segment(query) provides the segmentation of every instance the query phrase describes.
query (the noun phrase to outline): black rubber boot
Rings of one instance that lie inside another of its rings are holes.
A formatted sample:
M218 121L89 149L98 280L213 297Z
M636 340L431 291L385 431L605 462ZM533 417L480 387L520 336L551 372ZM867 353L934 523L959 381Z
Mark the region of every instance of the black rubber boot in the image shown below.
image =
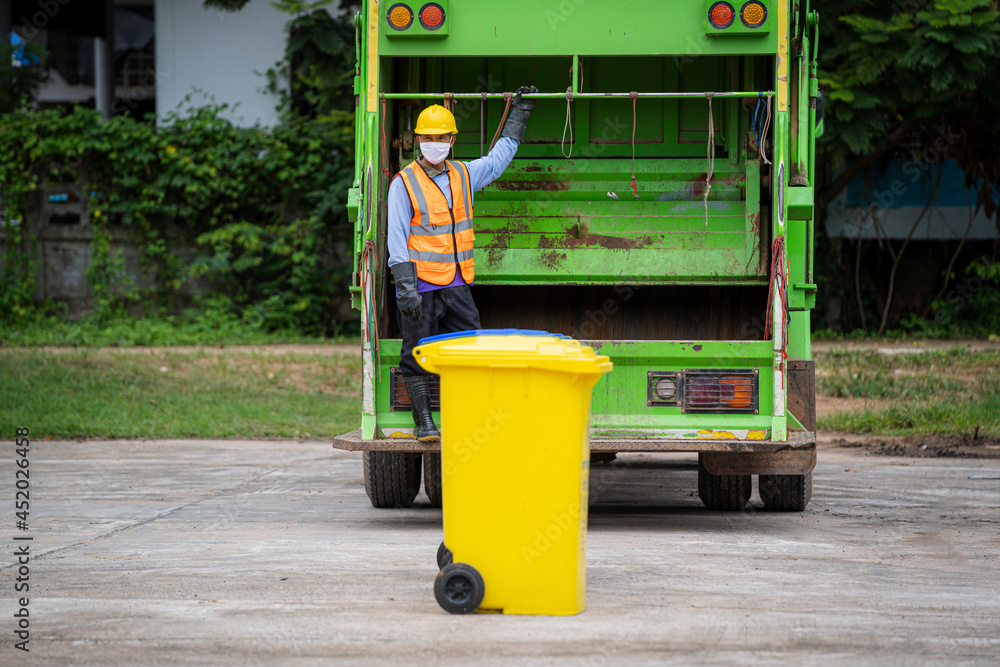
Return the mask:
M404 376L404 380L410 400L415 427L414 432L415 438L423 442L440 440L441 436L440 432L434 423L432 415L428 376Z

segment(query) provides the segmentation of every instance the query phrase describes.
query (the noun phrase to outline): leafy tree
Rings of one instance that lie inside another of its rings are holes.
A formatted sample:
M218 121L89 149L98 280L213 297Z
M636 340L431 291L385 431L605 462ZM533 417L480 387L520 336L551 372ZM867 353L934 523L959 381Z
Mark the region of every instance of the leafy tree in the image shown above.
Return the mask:
M27 43L16 46L6 43L0 43L0 114L7 113L30 105L39 87L49 79L47 62L49 53L45 50Z
M823 209L851 180L906 139L923 137L936 142L935 127L950 124L960 132L965 120L980 113L984 106L996 108L1000 103L997 73L1000 68L1000 14L993 0L814 0L812 5L821 15L820 81L826 95L826 132L820 144L828 165L836 167L853 158L841 174L821 191L817 204ZM988 192L990 182L979 184Z

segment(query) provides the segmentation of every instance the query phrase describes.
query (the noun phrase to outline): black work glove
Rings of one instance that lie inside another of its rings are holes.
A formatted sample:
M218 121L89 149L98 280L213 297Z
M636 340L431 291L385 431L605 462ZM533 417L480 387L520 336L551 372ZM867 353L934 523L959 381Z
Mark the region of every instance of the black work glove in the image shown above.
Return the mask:
M392 266L391 270L395 281L397 294L397 302L400 309L407 321L412 322L419 321L422 317L422 300L417 287L416 264L407 261Z
M512 104L512 108L502 131L501 136L513 138L520 143L524 140L527 122L534 105L534 100L522 98L522 93L537 93L538 89L533 86L522 86L515 91L515 96Z

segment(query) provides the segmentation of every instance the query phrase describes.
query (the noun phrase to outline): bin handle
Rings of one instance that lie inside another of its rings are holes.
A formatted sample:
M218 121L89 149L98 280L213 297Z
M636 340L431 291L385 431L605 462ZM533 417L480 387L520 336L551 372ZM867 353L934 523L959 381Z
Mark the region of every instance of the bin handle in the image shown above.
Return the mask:
M422 347L418 346L412 350L413 357L418 360L419 364L427 371L435 374L439 374L437 369L433 362L429 362L426 357L422 353Z

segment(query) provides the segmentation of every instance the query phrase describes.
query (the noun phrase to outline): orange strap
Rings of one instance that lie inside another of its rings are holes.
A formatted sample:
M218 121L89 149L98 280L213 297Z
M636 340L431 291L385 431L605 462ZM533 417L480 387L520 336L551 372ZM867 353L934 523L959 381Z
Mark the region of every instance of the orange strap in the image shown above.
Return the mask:
M492 150L499 138L508 115L512 101L512 93L507 92L503 94L506 101L506 106L499 125L490 146L489 150L492 151Z

